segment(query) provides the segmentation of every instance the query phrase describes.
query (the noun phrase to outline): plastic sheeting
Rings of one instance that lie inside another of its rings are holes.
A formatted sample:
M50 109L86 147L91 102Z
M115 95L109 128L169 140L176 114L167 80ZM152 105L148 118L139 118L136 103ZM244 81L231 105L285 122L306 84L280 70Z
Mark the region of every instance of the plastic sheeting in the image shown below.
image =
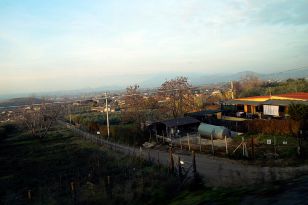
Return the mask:
M263 113L264 115L279 116L279 106L269 105L263 105Z
M221 126L217 126L204 123L201 123L198 128L198 131L201 136L206 138L210 138L212 134L214 139L224 139L225 136L230 137L231 135L231 134L230 130L225 127Z

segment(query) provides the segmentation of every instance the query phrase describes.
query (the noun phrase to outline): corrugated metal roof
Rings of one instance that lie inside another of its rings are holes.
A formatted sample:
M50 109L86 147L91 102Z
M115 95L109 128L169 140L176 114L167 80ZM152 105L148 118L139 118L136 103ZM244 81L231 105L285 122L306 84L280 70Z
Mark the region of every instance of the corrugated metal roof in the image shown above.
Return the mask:
M235 99L235 100L250 101L264 102L264 101L272 99L281 100L292 100L297 101L295 100L304 101L308 101L308 93L306 92L295 92L297 93L292 93L280 94L269 96L254 96L242 98Z
M164 124L169 127L182 126L182 125L195 124L200 123L200 121L194 118L190 117L181 117L183 118L178 118L162 121L160 123Z
M268 105L276 105L287 106L293 103L294 104L303 104L308 105L308 101L302 101L286 100L268 100L264 102L261 104Z
M306 92L298 92L294 93L290 93L275 95L276 96L289 98L300 99L304 100L308 100L308 93Z
M215 114L219 112L221 112L221 110L205 110L201 111L188 113L185 114L185 116L200 116L200 117L210 114Z
M235 99L236 100L229 100L224 102L225 104L234 105L252 105L257 106L262 104L262 102L256 101L243 100L239 100Z

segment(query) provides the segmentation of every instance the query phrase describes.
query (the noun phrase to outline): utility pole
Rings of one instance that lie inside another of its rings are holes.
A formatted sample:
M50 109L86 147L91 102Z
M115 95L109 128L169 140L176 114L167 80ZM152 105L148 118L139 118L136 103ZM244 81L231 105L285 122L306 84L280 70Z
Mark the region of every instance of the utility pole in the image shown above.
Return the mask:
M109 130L109 117L108 113L109 115L108 110L108 101L107 92L105 92L106 102L106 114L107 128L107 136L108 136L107 140L109 140L110 131Z
M72 123L71 110L71 105L69 103L69 112L70 124Z
M234 99L234 90L233 81L231 81L230 85L231 83L231 99Z

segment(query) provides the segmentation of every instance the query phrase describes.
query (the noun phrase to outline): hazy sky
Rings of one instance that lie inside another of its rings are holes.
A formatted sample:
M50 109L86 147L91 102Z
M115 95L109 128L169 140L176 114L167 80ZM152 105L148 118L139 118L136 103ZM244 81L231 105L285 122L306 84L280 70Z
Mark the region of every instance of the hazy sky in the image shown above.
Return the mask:
M167 72L229 73L246 70L265 72L271 72L307 66L308 62L308 0L182 0L78 0L0 0L0 94L16 92L30 92L65 89L77 89L87 87L96 87L118 84L122 85L138 81L146 75Z

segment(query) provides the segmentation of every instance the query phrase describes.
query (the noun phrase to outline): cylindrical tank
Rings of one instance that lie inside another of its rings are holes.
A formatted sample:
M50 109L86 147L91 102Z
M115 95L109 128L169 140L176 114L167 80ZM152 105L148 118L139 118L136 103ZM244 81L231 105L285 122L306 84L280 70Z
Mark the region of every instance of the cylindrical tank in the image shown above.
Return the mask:
M216 126L204 123L201 123L198 128L198 131L201 136L206 138L210 138L212 133L213 137L213 139L223 139L226 137L224 136L230 137L231 133L230 130L223 126Z

